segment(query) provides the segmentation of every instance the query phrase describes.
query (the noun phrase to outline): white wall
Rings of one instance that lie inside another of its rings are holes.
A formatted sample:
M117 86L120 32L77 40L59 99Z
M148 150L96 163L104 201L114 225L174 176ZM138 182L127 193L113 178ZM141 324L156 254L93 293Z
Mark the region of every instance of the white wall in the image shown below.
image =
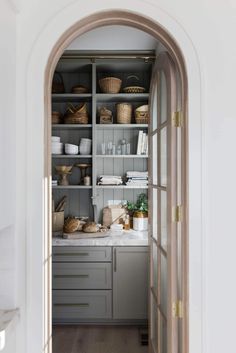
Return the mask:
M15 218L16 210L15 206L16 174L15 138L16 134L16 117L15 113L16 101L16 17L12 7L9 1L2 0L0 10L0 61L1 59L0 72L1 81L0 88L0 159L1 163L0 180L0 194L1 198L0 205L0 309L8 309L16 307L16 253L15 248L16 244L15 237ZM11 332L7 346L4 352L8 353L12 352L16 349L15 332Z
M146 33L137 29L131 27L125 26L112 25L114 26L107 26L95 29L88 32L77 38L68 46L68 50L129 50L155 50L157 45L157 41L153 37Z
M27 313L33 311L34 303L38 303L39 310L36 322L27 322L23 313L22 320L22 338L28 329L36 335L28 338L28 345L34 340L37 348L42 334L42 320L40 316L40 306L43 301L42 294L39 290L33 299L32 294L32 287L26 287L29 282L39 289L42 282L42 274L38 268L42 251L42 244L40 240L41 228L25 219L25 213L30 214L25 198L29 198L28 190L33 191L36 200L41 200L42 181L42 169L39 165L44 162L40 158L32 171L33 180L26 179L27 168L32 168L25 163L33 158L38 152L37 146L43 143L43 106L43 72L39 65L46 65L46 52L50 52L52 44L71 23L91 12L104 8L125 8L152 16L170 31L175 28L172 34L179 42L185 51L189 77L193 77L198 74L196 67L192 71L187 41L191 42L200 63L202 102L200 115L190 109L190 140L191 148L190 198L194 196L193 180L197 189L202 179L203 235L194 230L199 229L201 220L191 210L190 217L190 305L191 331L190 340L191 352L213 353L233 352L235 346L236 308L236 285L234 279L234 270L236 266L235 250L236 246L235 227L236 168L234 161L234 152L236 148L235 89L236 63L235 35L236 31L235 10L235 2L222 0L207 0L200 2L192 0L183 0L176 2L169 0L150 1L140 0L106 0L94 1L50 0L19 0L18 29L17 77L17 119L16 123L17 165L17 237L15 243L18 274L16 285L18 290L17 300L24 314L25 288L27 289ZM4 27L1 40L7 35L13 16L2 1L0 10L1 22ZM8 55L9 61L2 64L4 82L8 82L9 78L14 86L14 77L9 70L10 60L13 56L12 52ZM196 96L197 87L190 85L190 108ZM194 134L194 126L198 127L199 120L202 125L202 133L200 137ZM30 203L31 211L41 215L43 210L38 206ZM17 343L17 352L26 352L23 339ZM198 165L198 147L200 143L202 154L202 170ZM33 257L32 262L25 268L25 260L26 254ZM12 99L12 93L8 90L5 94L4 102ZM13 232L10 230L9 244L12 248ZM42 55L33 61L30 60L41 50ZM203 340L199 342L199 328L203 322L201 330ZM14 52L14 38L9 34L12 49ZM10 297L14 291L14 285L7 290ZM27 143L34 148L30 151L26 150ZM5 126L6 136L11 136ZM34 79L35 86L28 85ZM200 282L203 278L203 291ZM201 298L203 305L203 313L201 309ZM34 91L29 93L29 86ZM10 219L7 224L14 224ZM34 142L30 141L33 134ZM32 185L32 180L37 182Z

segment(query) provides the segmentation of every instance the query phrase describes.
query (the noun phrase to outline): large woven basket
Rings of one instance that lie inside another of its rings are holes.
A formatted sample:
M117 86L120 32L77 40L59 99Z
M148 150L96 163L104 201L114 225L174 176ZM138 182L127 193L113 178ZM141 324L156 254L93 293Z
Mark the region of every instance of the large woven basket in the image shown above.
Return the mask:
M88 120L87 104L85 103L81 103L77 106L73 106L72 104L69 105L66 113L64 117L64 123L67 124L88 124Z
M148 124L149 120L149 106L147 105L143 105L135 109L135 120L137 124Z
M117 123L120 124L129 124L131 123L132 113L132 105L129 103L118 103L117 106Z
M103 93L110 93L114 94L119 93L121 86L122 82L119 78L111 77L106 77L99 80L99 85Z

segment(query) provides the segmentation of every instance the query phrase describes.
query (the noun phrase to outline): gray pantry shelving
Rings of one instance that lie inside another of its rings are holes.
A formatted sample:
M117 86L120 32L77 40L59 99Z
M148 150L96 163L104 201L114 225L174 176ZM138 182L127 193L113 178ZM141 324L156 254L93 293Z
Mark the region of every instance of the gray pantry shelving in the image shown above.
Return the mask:
M77 104L81 102L87 102L89 117L89 124L58 124L52 125L52 135L60 136L62 143L70 143L78 145L81 138L92 138L92 155L52 155L52 176L55 180L55 165L73 165L77 163L90 163L92 168L88 168L88 173L92 178L91 186L79 185L80 175L79 168L73 166L72 173L69 177L70 185L66 186L52 186L53 198L56 204L64 194L68 197L64 216L87 216L101 222L102 218L102 210L107 204L108 200L123 200L136 201L138 195L142 192L147 192L147 187L119 185L105 186L97 185L97 180L100 175L120 175L124 177L127 171L146 171L148 167L148 155L137 155L136 152L138 135L140 130L148 132L148 124L136 124L133 115L131 124L117 124L116 115L116 103L128 102L132 104L133 110L140 105L148 104L151 73L153 61L137 57L130 58L125 52L117 53L116 59L106 59L106 55L98 52L96 57L80 58L80 53L75 51L61 57L55 70L60 73L63 79L66 93L52 94L52 109L64 114L68 103ZM127 84L127 77L133 74L139 78L139 85L145 87L145 93L129 93L107 94L101 93L98 82L100 78L108 76L119 77L122 81L121 93ZM101 155L101 143L111 141L117 145L122 138L131 144L131 155ZM104 106L113 112L113 124L99 124L99 109ZM73 86L79 84L88 87L88 93L82 94L70 93Z

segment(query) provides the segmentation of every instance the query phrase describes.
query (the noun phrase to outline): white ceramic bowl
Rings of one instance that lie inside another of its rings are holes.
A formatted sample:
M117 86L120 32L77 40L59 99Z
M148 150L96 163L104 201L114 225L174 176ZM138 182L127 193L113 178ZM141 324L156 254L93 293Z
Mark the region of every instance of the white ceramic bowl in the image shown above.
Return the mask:
M59 142L60 144L60 137L58 136L51 136L51 142Z
M69 144L65 144L65 153L67 154L71 154L73 155L78 154L79 150L79 147L77 145Z
M90 155L91 153L91 146L80 146L80 154L83 155Z

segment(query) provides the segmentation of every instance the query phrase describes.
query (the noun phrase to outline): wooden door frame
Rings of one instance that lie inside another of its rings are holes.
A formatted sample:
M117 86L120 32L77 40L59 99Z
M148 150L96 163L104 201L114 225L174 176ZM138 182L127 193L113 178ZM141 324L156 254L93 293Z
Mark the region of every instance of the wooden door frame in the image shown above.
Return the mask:
M179 73L184 121L182 138L183 158L182 165L183 187L183 214L185 215L183 223L184 244L183 263L183 293L184 309L183 326L184 330L183 353L188 353L189 349L188 310L188 272L189 270L188 263L188 166L188 94L187 75L185 63L181 50L172 36L159 24L143 16L128 11L112 10L93 14L79 21L69 28L60 38L54 46L49 57L45 71L44 90L45 99L44 126L44 175L49 181L51 176L51 122L49 117L51 116L51 85L53 76L57 63L64 51L75 38L89 31L103 26L114 25L124 25L136 28L150 34L165 46L172 58ZM51 265L50 260L45 268L44 279L44 330L45 342L49 341L51 336ZM51 188L49 182L45 191L44 214L46 220L44 232L45 254L44 258L50 258L51 250ZM48 353L51 352L49 347Z

